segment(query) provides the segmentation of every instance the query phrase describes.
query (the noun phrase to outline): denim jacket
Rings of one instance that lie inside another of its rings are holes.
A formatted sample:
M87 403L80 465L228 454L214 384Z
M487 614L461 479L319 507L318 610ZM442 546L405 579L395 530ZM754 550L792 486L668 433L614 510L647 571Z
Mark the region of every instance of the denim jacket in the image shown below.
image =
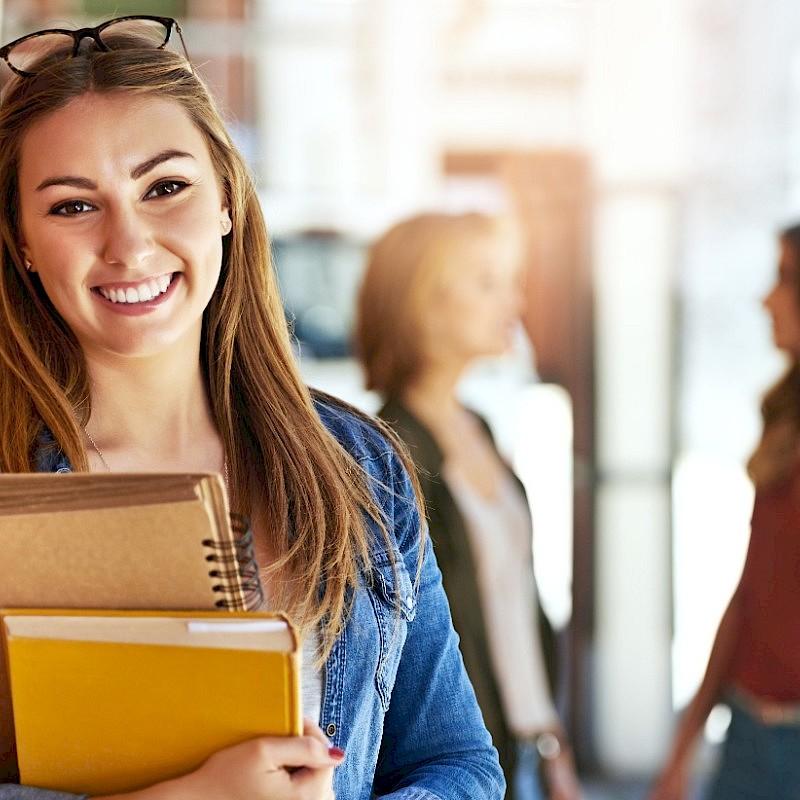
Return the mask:
M405 800L502 800L506 788L495 750L482 719L471 684L466 675L430 540L426 540L420 581L415 584L420 538L420 523L408 476L393 448L372 425L328 400L317 400L317 411L329 431L373 478L373 491L384 513L393 542L395 567L381 537L375 528L372 575L366 576L355 596L351 614L326 663L320 725L334 744L347 752L345 762L335 770L334 791L341 800L368 800L374 796ZM54 800L76 796L18 786L0 786L0 800ZM70 466L61 455L51 454L40 461L42 471L66 471Z

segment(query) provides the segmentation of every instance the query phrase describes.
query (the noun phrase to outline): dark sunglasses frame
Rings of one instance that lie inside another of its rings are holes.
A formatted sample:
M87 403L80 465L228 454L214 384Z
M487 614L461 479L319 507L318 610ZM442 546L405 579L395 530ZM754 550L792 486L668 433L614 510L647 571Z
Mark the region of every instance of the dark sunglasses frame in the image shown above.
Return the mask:
M163 43L153 49L164 49L170 39L173 28L177 31L187 63L191 69L191 64L180 26L174 18L148 15L128 15L109 20L95 27L87 27L75 30L63 29L46 29L31 33L19 38L0 48L0 56L6 63L11 70L22 77L34 77L37 73L19 69L12 64L9 57L14 48L20 44L35 38L53 34L67 35L73 39L74 45L71 53L65 54L64 60L76 57L79 52L81 42L87 38L93 39L99 50L106 52L109 50L102 38L103 31L111 26L121 22L139 20L156 22L162 24L165 30L165 37Z

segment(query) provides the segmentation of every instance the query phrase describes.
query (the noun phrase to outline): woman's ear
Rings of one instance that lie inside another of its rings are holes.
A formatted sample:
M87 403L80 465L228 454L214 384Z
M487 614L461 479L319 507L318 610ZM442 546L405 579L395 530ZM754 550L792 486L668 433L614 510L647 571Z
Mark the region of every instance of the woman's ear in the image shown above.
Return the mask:
M25 244L21 242L20 248L23 255L25 268L29 272L35 272L29 250Z
M223 236L227 236L231 232L232 226L232 222L230 216L230 212L228 207L223 207L221 213L220 221Z

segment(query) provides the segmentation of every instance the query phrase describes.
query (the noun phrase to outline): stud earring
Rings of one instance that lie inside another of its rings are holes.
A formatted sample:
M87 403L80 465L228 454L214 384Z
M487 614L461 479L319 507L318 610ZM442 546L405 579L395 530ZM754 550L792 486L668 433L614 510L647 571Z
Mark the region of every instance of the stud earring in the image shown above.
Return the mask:
M221 224L222 231L222 235L225 236L231 231L232 227L232 221L227 215L220 220Z
M31 260L27 258L25 258L24 263L26 271L32 271L33 266Z

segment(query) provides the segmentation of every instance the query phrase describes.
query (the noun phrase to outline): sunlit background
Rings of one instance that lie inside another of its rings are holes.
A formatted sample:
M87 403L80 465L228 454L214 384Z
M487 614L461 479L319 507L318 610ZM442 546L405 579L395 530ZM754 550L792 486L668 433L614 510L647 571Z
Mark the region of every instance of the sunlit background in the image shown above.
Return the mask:
M489 416L501 444L529 487L534 512L536 566L544 605L563 632L569 671L562 704L585 773L646 780L662 762L677 713L698 685L717 623L742 567L752 494L742 466L758 435L760 395L782 370L760 301L774 274L776 230L800 216L800 4L792 0L322 0L7 0L1 5L4 41L47 25L81 25L124 13L161 13L179 18L190 54L212 86L259 181L284 294L307 380L371 410L378 402L364 391L348 345L354 294L368 244L384 227L411 212L432 208L510 213L519 217L528 237L528 334L509 358L479 366L464 385L465 397ZM724 712L709 724L709 743L724 735ZM697 767L701 775L714 752L711 746Z

